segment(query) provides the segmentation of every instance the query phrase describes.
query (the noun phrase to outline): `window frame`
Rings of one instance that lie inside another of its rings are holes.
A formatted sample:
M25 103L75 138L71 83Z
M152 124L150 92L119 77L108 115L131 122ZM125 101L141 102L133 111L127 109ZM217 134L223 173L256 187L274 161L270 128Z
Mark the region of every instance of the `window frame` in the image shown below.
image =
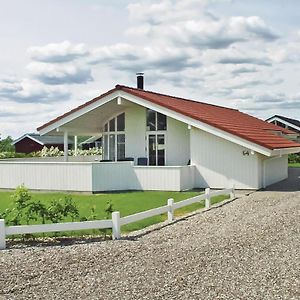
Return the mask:
M126 127L125 118L125 112L123 112L119 114L107 120L107 121L104 125L104 131L102 133L104 143L102 148L103 150L103 155L104 159L115 161L118 161L118 159L123 159L118 157L119 150L118 152L118 146L122 144L124 148L124 159L126 155L126 135L125 131ZM123 115L124 113L124 130L122 131L118 131L118 123L117 121L119 116ZM118 135L124 135L124 142L120 143L118 143ZM110 146L111 148L111 136L113 136L114 142L114 151L111 151ZM110 127L110 125L112 121L114 122L114 127L112 132ZM106 127L108 131L105 131ZM105 144L105 140L106 142L108 144ZM104 137L107 136L107 138Z
M168 128L168 119L167 115L165 115L154 110L147 108L146 113L146 131L149 132L166 132ZM148 115L149 111L154 112L155 120L155 129L153 130L151 130L150 124L148 127ZM158 115L161 115L165 117L165 129L159 129L158 126L159 122L158 121Z

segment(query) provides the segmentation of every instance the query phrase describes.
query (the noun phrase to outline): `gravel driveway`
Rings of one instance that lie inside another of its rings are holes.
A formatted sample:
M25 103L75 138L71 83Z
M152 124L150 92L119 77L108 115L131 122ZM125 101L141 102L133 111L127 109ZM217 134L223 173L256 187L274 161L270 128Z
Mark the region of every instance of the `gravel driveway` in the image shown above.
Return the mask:
M140 236L133 240L111 241L59 247L36 247L5 250L0 252L0 299L155 299L300 299L300 192L281 193L277 192L258 192L243 197L218 208L183 219L176 223Z

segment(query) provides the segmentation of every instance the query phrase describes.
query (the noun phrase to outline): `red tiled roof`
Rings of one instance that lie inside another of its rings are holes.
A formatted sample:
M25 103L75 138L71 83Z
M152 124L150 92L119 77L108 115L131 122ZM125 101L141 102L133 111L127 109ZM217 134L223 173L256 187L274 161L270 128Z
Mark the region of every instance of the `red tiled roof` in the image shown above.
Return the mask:
M184 115L200 121L227 132L272 150L275 149L295 147L300 147L300 144L294 142L273 133L275 130L287 134L292 134L294 132L272 124L236 110L206 103L176 97L138 89L120 85L116 85L115 88L100 96L49 122L37 129L39 130L86 106L117 90L121 90L130 94L172 110Z

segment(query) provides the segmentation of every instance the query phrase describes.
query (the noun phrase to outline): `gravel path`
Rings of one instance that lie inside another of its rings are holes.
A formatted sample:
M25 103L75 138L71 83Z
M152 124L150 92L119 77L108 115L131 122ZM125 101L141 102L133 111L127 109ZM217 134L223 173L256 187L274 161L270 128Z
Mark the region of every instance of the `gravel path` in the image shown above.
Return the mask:
M0 299L155 299L300 299L300 192L281 193L271 192L256 192L247 197L240 198L219 208L189 217L169 226L156 230L132 240L113 241L58 247L32 247L0 251Z

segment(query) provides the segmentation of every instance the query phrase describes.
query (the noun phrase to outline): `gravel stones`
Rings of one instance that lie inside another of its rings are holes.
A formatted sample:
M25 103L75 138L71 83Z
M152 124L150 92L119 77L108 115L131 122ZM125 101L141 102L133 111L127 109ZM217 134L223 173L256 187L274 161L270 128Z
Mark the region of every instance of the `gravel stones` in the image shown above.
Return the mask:
M133 234L122 240L60 246L26 247L0 251L0 299L155 299L300 299L300 192L281 193L277 192L256 192L238 199L223 206L206 212L201 212L180 220L168 226L158 225Z

